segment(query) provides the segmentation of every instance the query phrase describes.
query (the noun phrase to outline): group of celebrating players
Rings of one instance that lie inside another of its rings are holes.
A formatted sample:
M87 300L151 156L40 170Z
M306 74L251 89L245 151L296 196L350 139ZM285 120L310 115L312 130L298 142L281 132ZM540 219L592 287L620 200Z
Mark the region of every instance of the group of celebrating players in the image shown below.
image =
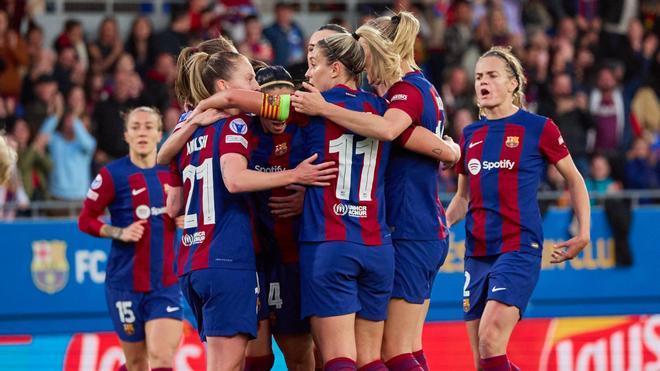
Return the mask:
M350 33L338 25L325 25L310 37L306 91L298 90L286 69L248 60L222 37L182 50L178 60L177 96L188 109L174 132L157 151L162 135L162 117L150 107L137 107L126 114L124 134L130 154L105 166L92 183L78 222L84 232L113 239L106 277L107 305L125 355L127 370L171 370L182 331L182 295L194 313L200 337L207 343L207 370L269 370L272 366L271 334L283 352L289 370L429 370L422 349L422 331L434 279L448 252L448 227L466 217L465 278L463 308L477 370L518 370L505 354L509 336L523 313L539 275L543 240L536 191L545 164L553 163L566 178L580 227L578 236L557 246L551 258L557 263L573 257L589 242L589 205L587 192L555 124L549 119L524 111L522 102L525 80L519 61L505 48L493 47L476 62L475 86L481 119L465 129L460 145L443 135L445 120L441 98L414 62L414 44L420 24L412 14L405 12L378 18ZM459 189L446 214L438 198L439 164L459 171ZM359 89L363 71L376 95ZM108 208L110 224L98 219ZM175 236L177 224L184 231L179 241Z

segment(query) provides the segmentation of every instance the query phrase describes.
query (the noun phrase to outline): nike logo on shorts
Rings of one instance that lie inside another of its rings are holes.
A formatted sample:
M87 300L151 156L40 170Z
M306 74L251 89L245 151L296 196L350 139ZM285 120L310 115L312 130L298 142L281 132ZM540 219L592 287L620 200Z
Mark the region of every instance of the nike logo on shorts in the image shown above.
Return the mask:
M492 292L494 293L498 291L506 290L507 289L503 287L497 288L499 287L494 286L491 291Z
M180 307L176 306L176 307L167 306L166 308L166 312L170 313L173 312L180 310Z

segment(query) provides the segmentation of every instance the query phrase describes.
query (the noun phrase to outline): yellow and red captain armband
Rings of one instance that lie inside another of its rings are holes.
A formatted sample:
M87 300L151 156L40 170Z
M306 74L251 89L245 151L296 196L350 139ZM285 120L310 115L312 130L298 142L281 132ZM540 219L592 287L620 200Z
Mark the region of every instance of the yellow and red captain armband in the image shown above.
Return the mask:
M280 121L285 121L289 117L290 107L290 101L291 103L290 95L287 94L283 95L272 95L264 93L260 110L259 115L261 117L268 119Z

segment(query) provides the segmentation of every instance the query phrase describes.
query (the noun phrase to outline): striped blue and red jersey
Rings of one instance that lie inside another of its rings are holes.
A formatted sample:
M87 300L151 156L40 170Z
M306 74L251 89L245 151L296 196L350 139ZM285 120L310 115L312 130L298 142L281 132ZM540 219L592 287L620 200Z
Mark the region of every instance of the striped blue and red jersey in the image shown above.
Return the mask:
M174 221L165 212L166 195L165 187L174 184L168 166L157 166L146 169L139 168L126 156L110 163L101 169L88 191L79 220L80 230L98 237L103 223L99 218L107 207L109 211L112 226L123 228L141 220L148 221L144 226L144 233L141 239L135 243L125 243L119 240L113 240L106 270L106 284L113 288L146 292L173 285L178 281L174 271L175 239L176 229Z
M305 118L298 119L296 112L290 121L303 124L301 128L304 142L306 155L318 154L317 162L334 161L339 169L336 179L332 179L330 187L309 187L306 192L302 217L300 242L347 241L367 245L376 245L391 243L391 234L386 222L385 197L385 173L390 153L390 143L358 135L321 116ZM322 94L326 101L351 110L383 115L387 107L384 100L370 93L354 90L342 85L338 85Z
M277 254L278 260L284 263L298 263L298 238L300 226L300 216L282 218L276 217L271 213L271 209L268 205L270 197L279 197L291 195L292 191L283 187L265 191L255 192L253 196L256 218L257 235L262 247L272 254ZM248 168L262 172L277 172L295 168L301 162L305 159L305 151L301 128L296 125L287 125L284 132L280 134L267 133L259 120L255 120L252 129L251 157Z
M457 165L457 171L467 177L469 188L469 204L466 219L466 256L489 256L512 251L521 251L541 255L543 242L542 221L537 200L537 192L541 177L548 162L553 164L570 155L558 128L550 119L520 109L511 116L495 120L482 119L465 127L461 141L462 155L461 161Z
M405 75L402 81L395 83L388 91L386 96L389 102L389 109L400 109L412 119L412 125L395 141L386 175L386 194L388 223L392 231L392 239L415 240L441 240L447 237L445 211L439 199L439 162L432 158L406 150L402 147L408 139L414 126L421 126L441 136L444 130L445 119L443 103L434 86L418 70Z
M250 159L250 137L249 124L252 118L242 115L222 119L211 125L199 128L195 131L177 157L175 165L181 175L185 203L184 216L184 229L180 244L177 258L179 275L183 275L191 271L209 268L222 268L255 270L255 261L253 229L249 207L249 195L244 193L233 194L228 191L223 181L220 163L220 157L225 154L235 153Z

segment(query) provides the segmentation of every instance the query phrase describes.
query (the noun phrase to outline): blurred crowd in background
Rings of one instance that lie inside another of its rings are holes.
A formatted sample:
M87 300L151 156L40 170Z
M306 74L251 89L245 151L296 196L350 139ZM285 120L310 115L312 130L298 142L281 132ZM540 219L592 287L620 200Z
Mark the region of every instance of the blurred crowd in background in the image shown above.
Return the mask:
M463 127L478 119L474 98L473 73L477 57L494 45L510 45L523 62L529 83L526 93L527 109L554 119L591 191L613 192L622 189L660 189L660 55L658 48L660 2L651 0L437 0L416 2L371 3L359 1L359 24L348 24L346 14L332 12L332 2L327 2L328 23L339 23L350 30L376 16L402 10L412 11L422 24L415 52L419 64L438 90L444 102L448 133L458 142ZM295 3L276 3L273 22L265 25L250 0L192 0L169 9L170 22L164 29L155 29L147 16L137 14L127 35L121 35L116 19L108 17L99 23L97 32L87 33L78 19L67 19L51 45L27 0L0 0L0 120L6 131L6 137L18 153L17 169L11 181L0 189L0 204L18 205L18 215L29 214L29 202L47 200L83 201L94 173L107 162L127 154L128 148L123 139L122 112L138 105L151 105L162 111L166 132L175 126L182 109L173 92L178 52L184 47L222 34L232 39L241 53L267 63L286 66L298 81L303 81L306 68L306 34L296 20L300 7ZM550 166L543 190L564 191L563 178ZM456 174L450 170L442 172L442 191L453 192L456 188ZM17 211L13 209L0 216L11 217Z

